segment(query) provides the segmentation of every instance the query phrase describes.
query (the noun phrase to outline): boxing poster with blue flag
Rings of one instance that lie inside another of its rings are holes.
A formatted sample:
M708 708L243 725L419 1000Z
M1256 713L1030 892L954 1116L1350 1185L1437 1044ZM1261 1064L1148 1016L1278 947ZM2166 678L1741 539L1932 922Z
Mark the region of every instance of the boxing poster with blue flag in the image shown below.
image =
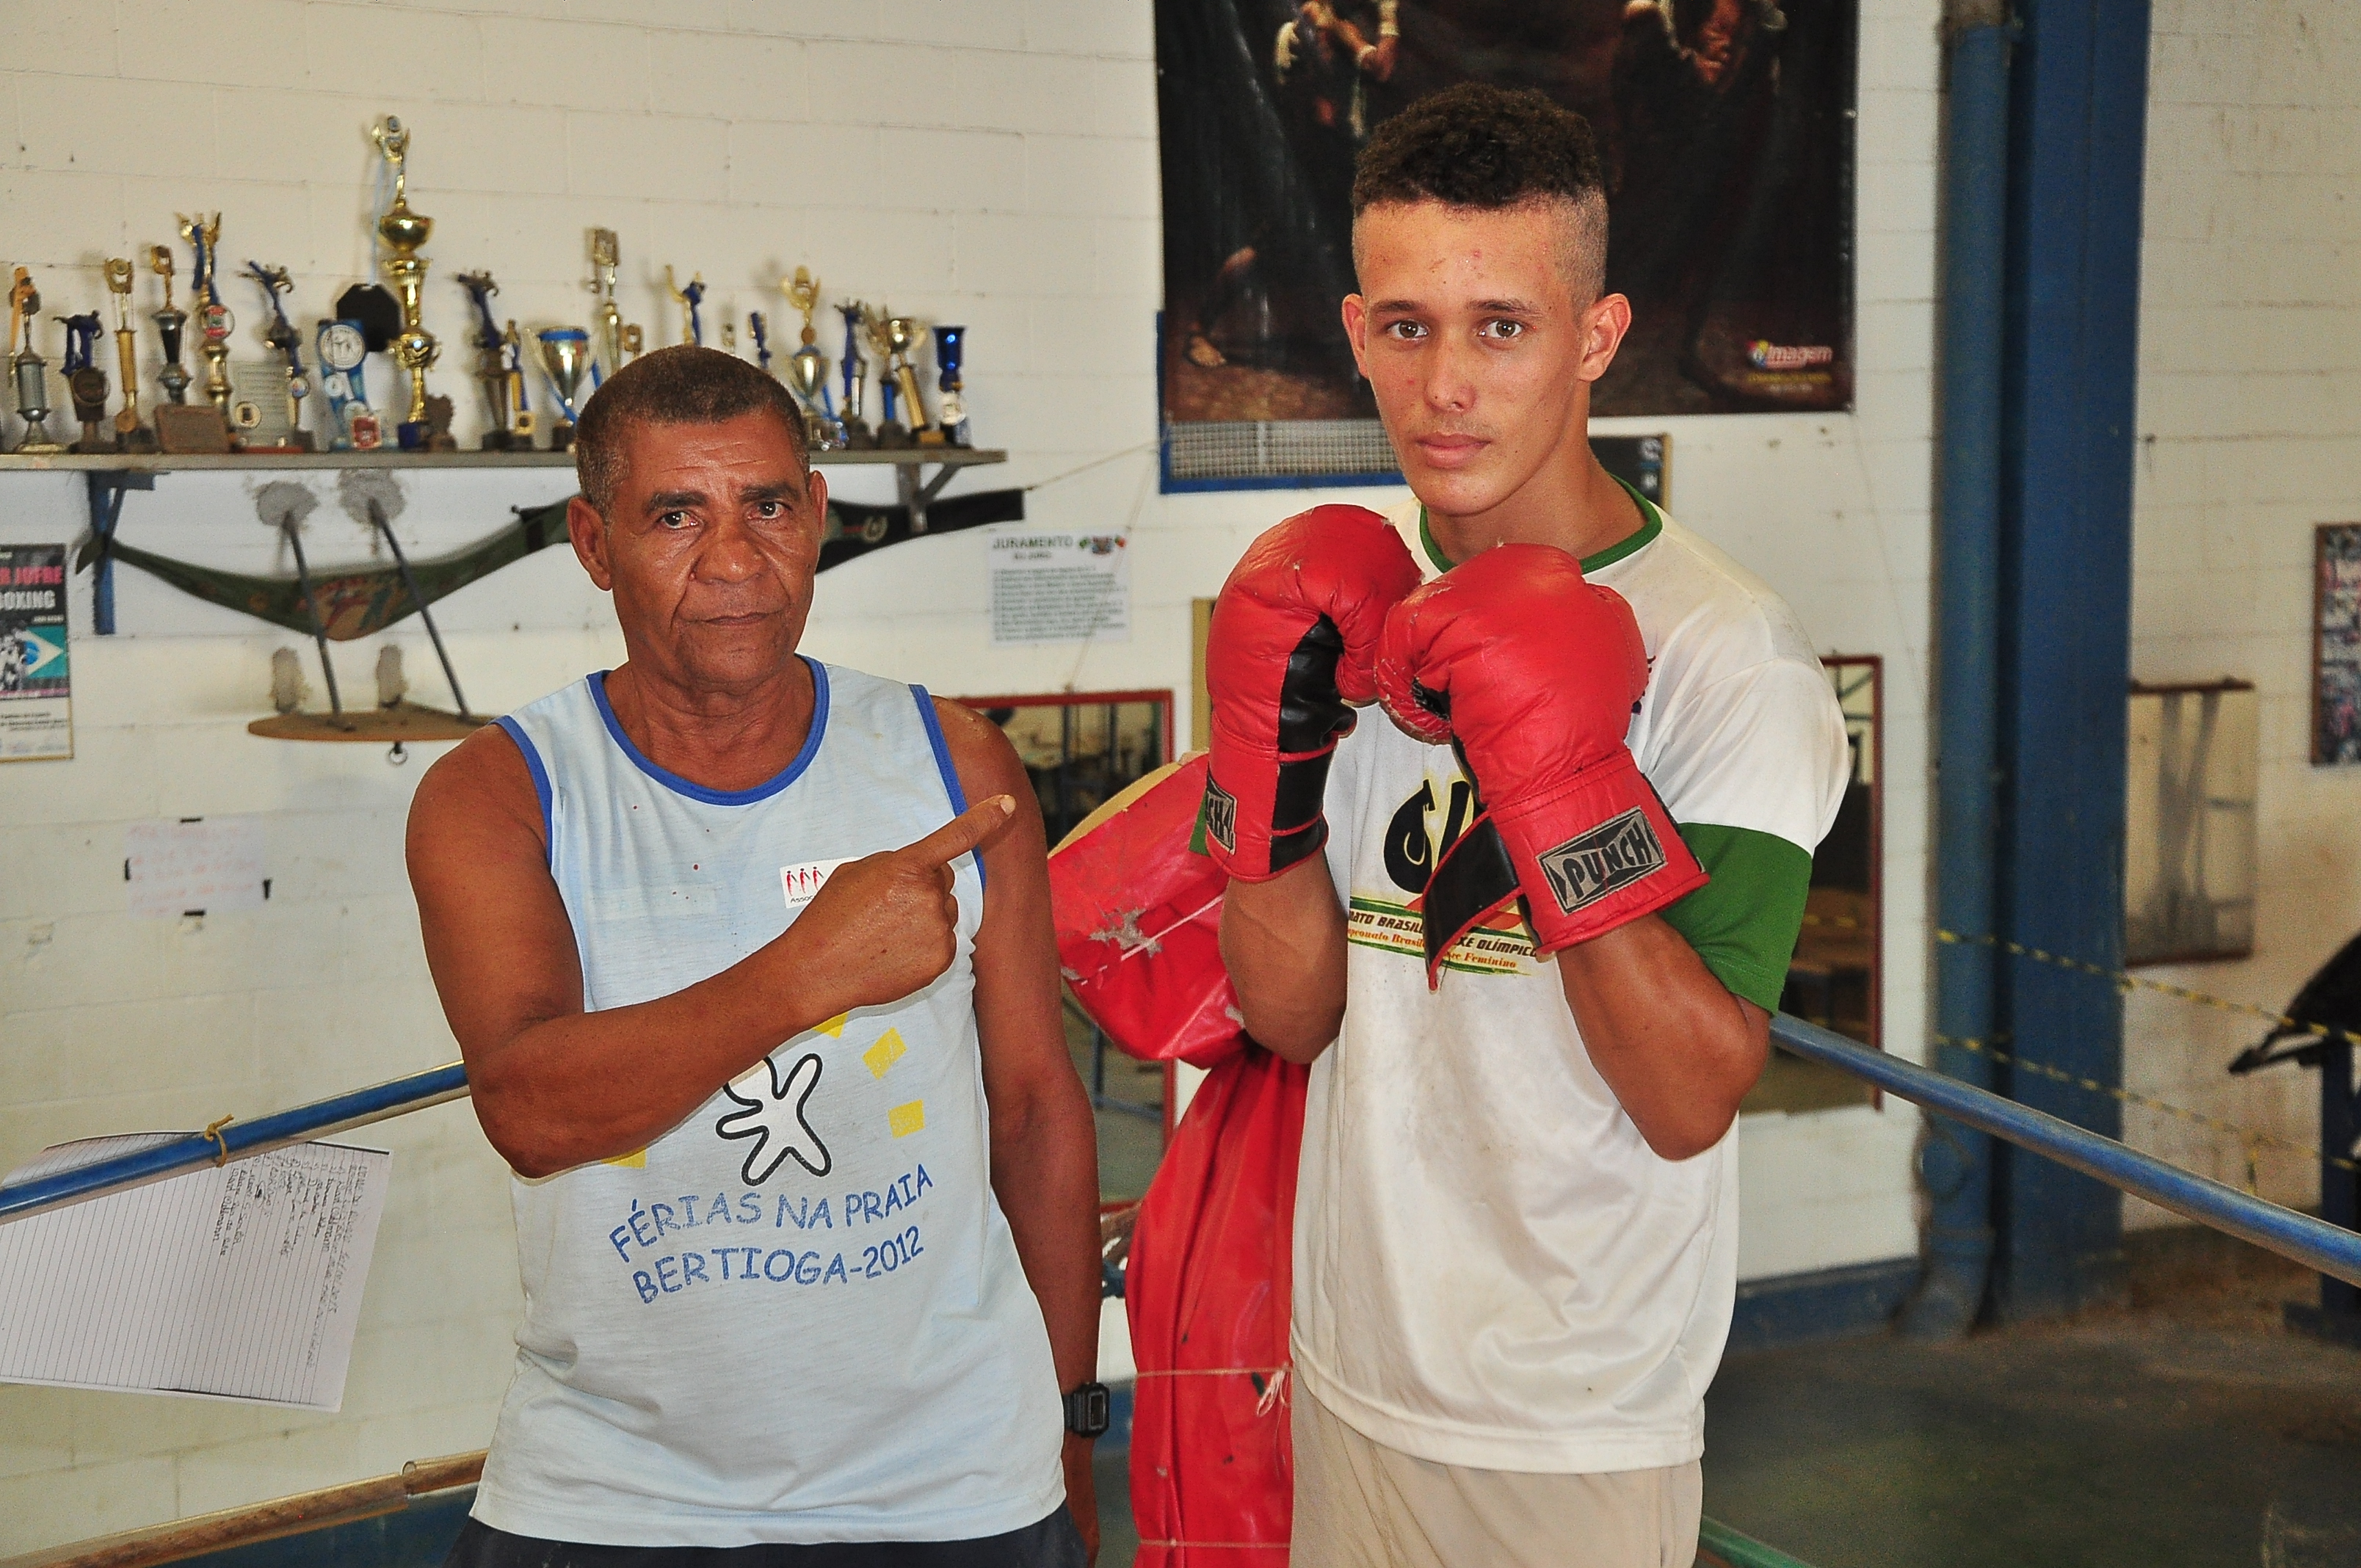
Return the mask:
M0 545L0 762L70 759L72 755L71 682L65 593L67 547L63 543Z

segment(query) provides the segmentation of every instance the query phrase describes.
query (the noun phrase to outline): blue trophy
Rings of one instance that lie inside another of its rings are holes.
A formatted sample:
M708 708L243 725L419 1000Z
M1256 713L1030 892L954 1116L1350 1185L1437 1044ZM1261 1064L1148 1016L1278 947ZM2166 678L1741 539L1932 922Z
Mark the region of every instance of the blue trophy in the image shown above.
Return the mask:
M966 328L961 325L938 325L933 328L940 395L939 423L950 445L967 448L971 444L963 400L962 367Z
M873 449L876 441L863 416L863 384L868 362L860 355L860 339L867 310L861 301L849 301L837 307L845 323L846 335L840 372L844 390L842 414L844 446L852 449Z

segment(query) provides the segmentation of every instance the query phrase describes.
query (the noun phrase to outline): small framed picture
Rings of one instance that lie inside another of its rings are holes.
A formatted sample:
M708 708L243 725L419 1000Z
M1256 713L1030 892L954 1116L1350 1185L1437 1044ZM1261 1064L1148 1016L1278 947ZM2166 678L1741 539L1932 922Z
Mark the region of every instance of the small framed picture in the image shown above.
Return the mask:
M2361 763L2361 523L2323 524L2316 529L2315 611L2312 761L2317 765Z

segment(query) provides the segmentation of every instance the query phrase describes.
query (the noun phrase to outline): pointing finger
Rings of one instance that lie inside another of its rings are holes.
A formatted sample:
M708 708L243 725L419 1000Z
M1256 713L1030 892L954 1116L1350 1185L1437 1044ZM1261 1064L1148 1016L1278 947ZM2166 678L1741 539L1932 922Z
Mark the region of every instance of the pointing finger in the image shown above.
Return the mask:
M929 866L944 866L979 846L1013 816L1016 806L1013 798L1003 794L979 803L946 825L907 848L905 852Z

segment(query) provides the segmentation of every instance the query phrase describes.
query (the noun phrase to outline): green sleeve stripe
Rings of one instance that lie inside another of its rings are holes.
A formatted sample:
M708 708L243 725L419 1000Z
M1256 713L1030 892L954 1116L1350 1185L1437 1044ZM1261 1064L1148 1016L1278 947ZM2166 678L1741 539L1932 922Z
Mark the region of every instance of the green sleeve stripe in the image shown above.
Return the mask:
M1712 973L1733 993L1775 1013L1802 926L1812 863L1809 853L1789 840L1766 832L1719 825L1682 823L1678 831L1712 880L1660 913L1690 945Z

